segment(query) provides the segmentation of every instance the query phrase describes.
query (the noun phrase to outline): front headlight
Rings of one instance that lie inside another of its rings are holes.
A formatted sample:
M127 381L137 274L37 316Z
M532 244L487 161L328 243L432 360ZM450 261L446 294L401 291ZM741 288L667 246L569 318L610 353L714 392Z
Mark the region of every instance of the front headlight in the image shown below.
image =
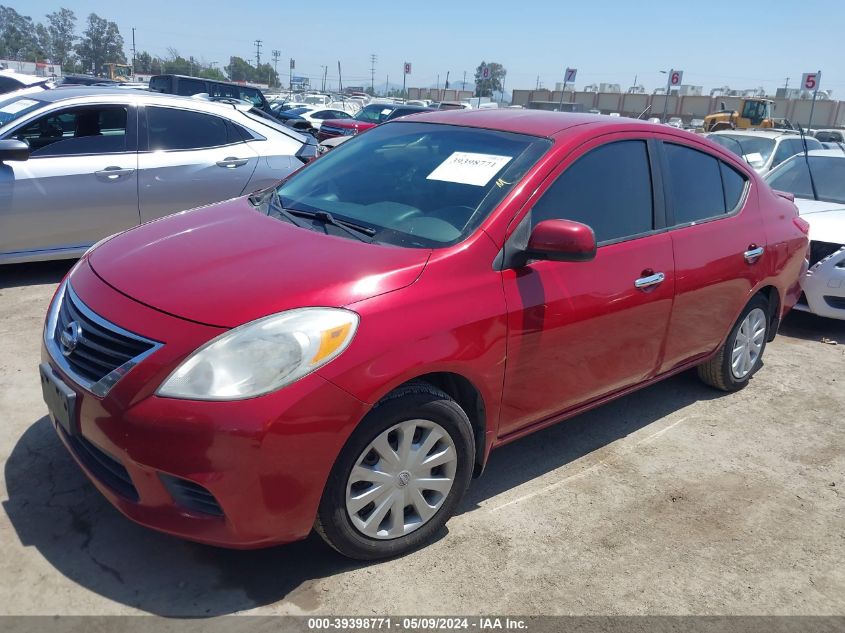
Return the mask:
M359 318L357 314L348 310L332 308L302 308L271 315L238 327L214 339L194 352L167 378L157 391L158 396L199 400L237 400L259 396L278 389L303 377L337 357L350 343L358 326Z

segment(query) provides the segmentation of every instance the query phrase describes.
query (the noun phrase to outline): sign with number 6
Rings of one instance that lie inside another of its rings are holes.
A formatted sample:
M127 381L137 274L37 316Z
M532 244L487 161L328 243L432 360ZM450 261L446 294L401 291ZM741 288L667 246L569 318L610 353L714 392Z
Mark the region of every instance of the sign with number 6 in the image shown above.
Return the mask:
M670 86L675 87L682 85L683 74L683 70L674 70L674 69L670 71Z
M811 73L804 73L802 76L802 85L803 89L807 90L814 91L818 88L818 72L813 72Z

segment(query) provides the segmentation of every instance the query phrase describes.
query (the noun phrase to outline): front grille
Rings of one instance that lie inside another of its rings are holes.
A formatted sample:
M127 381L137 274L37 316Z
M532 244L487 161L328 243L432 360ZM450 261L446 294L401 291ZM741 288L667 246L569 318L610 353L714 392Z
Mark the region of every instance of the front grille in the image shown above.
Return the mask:
M845 310L845 297L838 297L826 295L823 298L828 305L833 308L837 309L841 309Z
M817 241L810 241L810 267L827 257L839 251L844 246L841 244Z
M337 128L329 126L323 124L319 130L325 134L337 136L339 135L343 135L348 131L345 129Z
M160 477L165 486L177 504L191 511L203 514L223 517L223 512L213 494L201 485L191 481L162 473Z
M112 386L136 364L161 345L155 342L118 327L96 314L81 301L67 283L51 309L46 336L48 346L55 361L65 369L75 381L99 396L104 396Z
M69 435L60 427L60 431L77 457L90 472L100 481L115 492L128 500L135 502L139 501L139 495L125 467L117 460L80 435Z

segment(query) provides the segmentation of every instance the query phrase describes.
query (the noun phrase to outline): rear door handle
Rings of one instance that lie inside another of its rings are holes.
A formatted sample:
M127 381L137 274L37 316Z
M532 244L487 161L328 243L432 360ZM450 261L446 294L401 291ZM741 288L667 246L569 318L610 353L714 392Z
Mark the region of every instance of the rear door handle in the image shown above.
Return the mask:
M661 284L665 279L664 273L658 272L635 280L634 284L637 289L644 289Z
M232 169L237 167L242 166L248 163L249 159L243 159L235 157L228 157L223 160L217 162L216 166Z
M745 261L749 264L753 264L763 255L764 251L764 247L759 247L753 244L749 246L749 250L744 252L744 257Z
M116 180L123 176L132 174L135 170L131 168L122 168L118 166L110 166L101 170L94 172L96 176L108 180Z

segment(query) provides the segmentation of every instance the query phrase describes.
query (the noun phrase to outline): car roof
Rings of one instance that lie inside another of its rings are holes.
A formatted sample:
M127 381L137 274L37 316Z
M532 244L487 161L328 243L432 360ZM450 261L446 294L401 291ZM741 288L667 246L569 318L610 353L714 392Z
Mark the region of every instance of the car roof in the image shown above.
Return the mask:
M628 128L633 124L638 124L645 130L653 129L655 124L623 117L610 117L601 115L581 113L565 113L526 109L464 109L462 110L439 110L417 115L408 121L438 123L492 129L544 137L550 137L569 128L586 124L600 124L607 128L623 127Z
M27 98L49 103L59 103L65 101L76 101L76 105L83 105L114 101L125 103L140 102L138 103L177 106L224 115L231 114L233 109L241 111L252 109L253 105L245 101L242 105L205 99L160 93L128 88L118 88L98 86L69 86L50 89L33 94L21 95L22 98ZM0 101L6 95L0 95Z
M755 137L768 138L776 139L784 136L791 137L796 137L800 135L797 132L788 130L764 129L755 129L753 130L721 130L709 133L713 135L731 135Z
M44 83L52 79L48 77L43 77L27 74L17 72L11 69L0 70L0 76L4 76L15 80L27 86L38 85L36 84Z
M811 156L830 157L834 158L845 159L845 153L840 149L817 149L808 151L808 155Z

